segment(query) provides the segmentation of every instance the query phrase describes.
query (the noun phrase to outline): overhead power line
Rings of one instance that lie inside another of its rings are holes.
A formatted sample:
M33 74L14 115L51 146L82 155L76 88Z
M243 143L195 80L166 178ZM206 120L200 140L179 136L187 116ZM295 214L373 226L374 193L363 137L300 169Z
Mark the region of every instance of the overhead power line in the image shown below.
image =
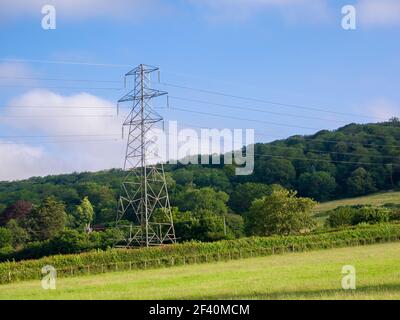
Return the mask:
M122 64L114 64L102 63L82 62L72 61L52 60L48 60L26 59L20 59L4 58L0 58L0 61L8 62L27 63L51 64L72 65L87 66L102 67L121 68L125 68L130 67L130 65Z
M67 89L86 90L110 90L119 91L124 90L124 88L106 87L79 87L59 86L46 86L26 85L21 85L15 84L17 85L0 85L0 88L26 88L45 89Z
M261 120L245 118L226 115L218 114L211 113L198 111L185 109L177 107L170 107L170 109L189 113L199 114L212 116L217 117L227 118L237 120L243 120L247 121L260 123L278 126L282 126L296 128L311 130L319 130L317 129L312 127L308 127L295 125L285 124L272 122Z
M52 105L54 106L31 105L2 105L4 106L0 106L0 108L22 109L56 109L54 110L63 109L114 109L115 111L116 107L114 106L110 107L104 106L60 106ZM128 108L127 107L123 106L120 106L120 109L124 108Z
M30 142L28 143L31 144L33 143L38 144L50 144L69 143L85 143L104 142L115 142L119 140L117 139L95 139L87 140L77 139L75 140L66 140L50 141ZM26 144L26 142L0 142L0 145L22 145Z
M86 82L105 83L123 83L123 81L121 80L99 80L91 79L93 80L85 79L75 79L55 78L47 78L27 77L20 77L2 76L1 78L0 76L0 80L29 80L48 81L55 81L74 82Z
M43 115L39 115L35 116L29 115L0 115L0 118L107 118L116 117L113 115L49 115L51 116Z
M164 82L160 82L158 83L164 86L179 88L186 90L195 91L203 93L233 98L243 100L267 104L282 106L292 108L307 110L327 113L340 115L361 117L364 118L374 119L387 120L387 119L380 118L361 114L340 112L321 108L311 107L303 105L291 104L274 101L243 96L226 93L222 92L203 89L180 85Z
M376 144L372 143L356 142L339 140L323 139L319 139L311 137L311 135L303 136L305 135L293 135L288 137L284 137L264 132L256 131L255 134L256 135L264 136L269 138L273 137L277 138L276 140L268 143L273 143L279 141L291 139L293 140L295 139L309 141L313 142L332 143L339 143L352 146L353 145L357 146L359 145L371 147L387 147L400 148L400 145L386 144ZM202 129L215 129L210 127L205 127L194 124L184 123L180 122L182 124Z
M70 137L97 137L114 136L118 136L122 135L119 133L115 133L117 134L68 134L48 135L0 135L0 138L36 138L40 139L43 138L52 138L63 137L61 138Z
M254 153L255 156L263 158L277 158L282 159L303 161L312 162L338 163L340 164L363 165L380 165L389 164L391 163L375 162L351 161L344 160L322 159L297 157L293 156L272 154ZM54 135L32 136L0 136L0 138L46 138L69 137L77 137L112 136L117 136L121 134L99 134L75 135L71 134L67 135ZM115 138L113 139L83 139L65 140L45 141L41 141L37 144L47 144L70 143L103 142L101 141L116 142L120 140ZM319 151L328 155L333 154L338 154L354 156L367 156L372 157L375 155L344 153L324 151ZM0 144L4 145L21 144L27 144L24 142L12 142L9 141L5 142L0 142ZM271 147L285 149L296 149L291 147L269 146ZM382 158L392 158L395 160L400 160L399 157L382 156ZM209 138L205 139L201 137L197 137L197 140L209 141ZM317 152L318 150L310 150L300 150L302 151L313 152ZM167 133L165 134L170 136L172 135ZM380 157L377 154L376 157Z
M297 118L325 121L330 121L345 124L349 122L333 119L331 119L315 117L284 113L269 111L264 109L260 109L251 107L245 107L227 104L224 104L206 101L202 100L192 99L174 96L169 96L169 98L170 98L183 101L193 102L197 103L204 104L226 108L241 110L246 111L252 111L257 112L277 115L282 116L287 116Z
M237 120L253 122L261 123L282 127L282 126L286 127L290 127L303 129L310 130L320 131L324 129L312 127L299 126L297 125L292 125L284 123L272 122L256 119L247 118L225 115L212 113L193 110L186 109L172 106L170 104L169 109L185 112L198 114L207 115L215 117L226 118ZM364 135L367 136L378 138L387 138L387 137L380 135L371 134L363 132ZM400 126L399 128L395 127L392 128L395 129L400 129Z
M362 165L379 165L379 166L387 164L392 164L394 163L373 162L351 161L341 160L310 158L306 158L289 156L285 155L267 154L258 153L254 153L254 155L259 157L276 158L291 160L307 161L312 162L318 162L337 163L341 164ZM207 140L201 137L199 137L195 138L200 141L203 140ZM193 155L191 156L195 156L197 155Z

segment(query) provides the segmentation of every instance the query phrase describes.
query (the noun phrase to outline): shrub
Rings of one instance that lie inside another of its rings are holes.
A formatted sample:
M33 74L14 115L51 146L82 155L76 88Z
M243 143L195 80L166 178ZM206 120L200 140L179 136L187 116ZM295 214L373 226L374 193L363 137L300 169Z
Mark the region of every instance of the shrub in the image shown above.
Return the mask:
M352 225L356 225L363 222L367 223L372 224L380 223L389 221L390 212L391 211L385 208L373 207L369 207L365 206L357 210L355 214L352 219Z
M357 211L357 209L352 207L346 206L342 206L330 211L326 222L329 227L335 228L343 226L352 225L353 218Z

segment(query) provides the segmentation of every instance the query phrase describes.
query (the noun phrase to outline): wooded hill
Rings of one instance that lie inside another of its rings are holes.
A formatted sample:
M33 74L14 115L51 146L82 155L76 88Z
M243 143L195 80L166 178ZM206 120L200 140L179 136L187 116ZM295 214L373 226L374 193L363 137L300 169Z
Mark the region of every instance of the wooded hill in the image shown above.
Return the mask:
M248 176L234 176L234 166L214 165L207 166L191 165L186 166L180 165L166 166L167 176L170 189L172 205L183 211L196 209L196 203L190 203L200 196L206 198L211 197L215 203L213 209L221 213L231 212L241 214L247 210L251 201L265 193L271 184L279 184L287 188L297 190L301 196L311 197L320 201L357 196L384 190L394 189L400 186L400 123L398 119L393 119L387 122L372 124L350 124L333 131L324 130L309 136L295 136L270 143L259 143L255 145L255 169L253 174ZM94 173L88 172L42 177L36 177L21 181L0 182L0 215L9 206L20 200L26 200L38 206L47 196L53 196L65 203L67 212L72 212L86 195L95 209L95 223L100 224L114 221L115 210L120 186L125 173L121 170L113 169ZM197 189L210 187L206 192L196 193Z

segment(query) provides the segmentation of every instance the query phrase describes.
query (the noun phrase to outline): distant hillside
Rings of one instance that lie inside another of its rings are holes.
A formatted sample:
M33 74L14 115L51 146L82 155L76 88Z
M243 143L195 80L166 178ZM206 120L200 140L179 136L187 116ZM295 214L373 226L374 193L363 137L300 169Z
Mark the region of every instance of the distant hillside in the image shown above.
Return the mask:
M321 217L325 215L329 210L332 210L341 206L370 205L375 206L382 206L386 204L393 204L400 205L400 191L395 192L382 192L365 196L330 201L318 204L314 211L314 215Z
M324 130L309 136L295 136L270 143L259 143L255 145L255 170L251 176L235 176L232 166L225 165L214 166L182 165L166 166L173 206L179 204L180 194L189 188L197 188L210 187L218 191L224 191L229 195L228 212L241 214L246 211L250 201L266 192L264 185L279 184L285 187L298 190L300 195L311 197L320 201L360 196L386 190L392 190L400 186L400 122L396 119L384 123L368 124L350 124L334 131ZM95 173L77 173L28 179L23 181L7 182L0 182L0 213L7 206L21 199L39 203L47 196L52 195L66 203L67 208L74 208L84 196L88 196L96 211L96 222L113 221L119 189L124 174L123 170L109 170Z

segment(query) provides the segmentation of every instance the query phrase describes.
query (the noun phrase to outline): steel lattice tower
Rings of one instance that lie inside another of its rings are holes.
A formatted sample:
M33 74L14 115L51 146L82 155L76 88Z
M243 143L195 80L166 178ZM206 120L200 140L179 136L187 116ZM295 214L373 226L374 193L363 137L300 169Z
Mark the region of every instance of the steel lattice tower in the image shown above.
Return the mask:
M160 245L166 243L175 243L176 240L167 187L163 165L157 153L157 147L152 136L152 130L163 123L163 118L151 107L151 100L168 93L150 88L150 77L158 68L141 64L126 74L125 77L132 76L134 80L134 89L119 100L118 103L131 102L133 107L122 125L129 128L124 168L128 172L123 182L119 199L116 223L118 228L122 229L124 234L124 241L121 245L126 247Z

